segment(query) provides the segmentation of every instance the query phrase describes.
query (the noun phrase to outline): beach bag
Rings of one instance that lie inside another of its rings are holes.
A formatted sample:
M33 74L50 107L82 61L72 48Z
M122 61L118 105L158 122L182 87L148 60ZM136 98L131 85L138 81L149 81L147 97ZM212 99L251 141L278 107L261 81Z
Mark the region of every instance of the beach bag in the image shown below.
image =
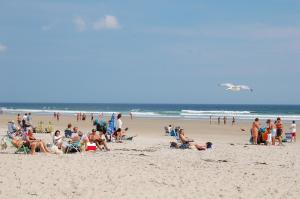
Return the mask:
M206 144L206 148L209 149L211 149L213 144L211 142L207 142Z

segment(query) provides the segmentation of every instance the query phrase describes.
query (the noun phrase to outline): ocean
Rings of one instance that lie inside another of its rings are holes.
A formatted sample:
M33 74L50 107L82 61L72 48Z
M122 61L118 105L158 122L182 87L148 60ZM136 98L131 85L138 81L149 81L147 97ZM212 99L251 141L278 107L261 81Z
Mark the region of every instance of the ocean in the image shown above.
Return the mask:
M79 112L90 114L90 113L97 114L111 115L113 113L121 113L128 116L130 112L135 117L169 118L196 119L205 119L221 117L236 117L236 119L245 120L251 120L257 117L261 119L273 119L280 117L284 120L300 120L300 105L250 105L234 104L230 105L218 104L121 104L99 103L0 103L0 108L2 112L7 113L14 113L12 114L30 112L34 114L52 114L55 112L60 112L61 114L74 115Z

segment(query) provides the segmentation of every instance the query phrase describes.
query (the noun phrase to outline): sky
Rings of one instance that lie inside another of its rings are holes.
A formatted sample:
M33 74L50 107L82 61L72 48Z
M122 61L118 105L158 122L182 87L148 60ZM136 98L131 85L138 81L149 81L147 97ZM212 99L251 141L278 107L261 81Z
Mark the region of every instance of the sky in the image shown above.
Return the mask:
M300 104L300 0L228 0L224 1L214 0L191 0L187 1L177 0L68 0L0 0L0 102L26 102L121 103L145 103L242 104ZM252 87L254 92L230 93L217 85L221 83L245 84Z

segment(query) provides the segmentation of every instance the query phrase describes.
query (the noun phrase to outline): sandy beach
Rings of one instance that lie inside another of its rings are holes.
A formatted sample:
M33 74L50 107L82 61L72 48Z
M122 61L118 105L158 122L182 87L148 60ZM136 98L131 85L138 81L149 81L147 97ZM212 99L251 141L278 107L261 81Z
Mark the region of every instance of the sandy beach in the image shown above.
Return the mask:
M0 199L13 198L103 198L260 198L297 198L300 193L299 185L300 181L299 143L289 143L284 146L255 146L247 144L249 136L248 131L242 133L241 128L249 129L251 123L247 122L239 123L233 127L231 124L219 125L214 121L212 125L207 121L140 118L123 118L124 126L129 127L128 135L138 135L134 140L123 143L109 143L110 152L86 152L74 154L52 155L39 154L33 155L14 154L12 148L1 152L0 171ZM169 143L174 138L164 135L163 127L169 124L178 125L184 128L190 138L194 138L197 142L202 143L209 141L213 142L213 149L204 151L169 149ZM64 130L69 122L78 127L85 133L89 132L93 127L90 120L77 122L75 117L63 116L59 122L55 121L49 116L39 116L33 115L33 121L35 125L40 121L52 121L55 129ZM5 134L7 122L12 119L16 120L14 115L1 115L1 135ZM51 134L36 134L36 137L41 138L46 142L51 142Z

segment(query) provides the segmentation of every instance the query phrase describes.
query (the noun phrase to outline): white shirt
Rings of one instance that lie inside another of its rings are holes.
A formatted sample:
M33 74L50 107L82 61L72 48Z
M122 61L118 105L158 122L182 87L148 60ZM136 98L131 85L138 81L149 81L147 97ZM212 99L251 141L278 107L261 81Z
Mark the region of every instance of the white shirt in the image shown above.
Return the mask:
M292 133L296 133L296 124L291 124L291 127L290 128Z
M118 128L122 129L122 123L121 119L118 119L116 125L116 129L120 129Z
M27 116L25 114L23 117L23 120L27 121Z

